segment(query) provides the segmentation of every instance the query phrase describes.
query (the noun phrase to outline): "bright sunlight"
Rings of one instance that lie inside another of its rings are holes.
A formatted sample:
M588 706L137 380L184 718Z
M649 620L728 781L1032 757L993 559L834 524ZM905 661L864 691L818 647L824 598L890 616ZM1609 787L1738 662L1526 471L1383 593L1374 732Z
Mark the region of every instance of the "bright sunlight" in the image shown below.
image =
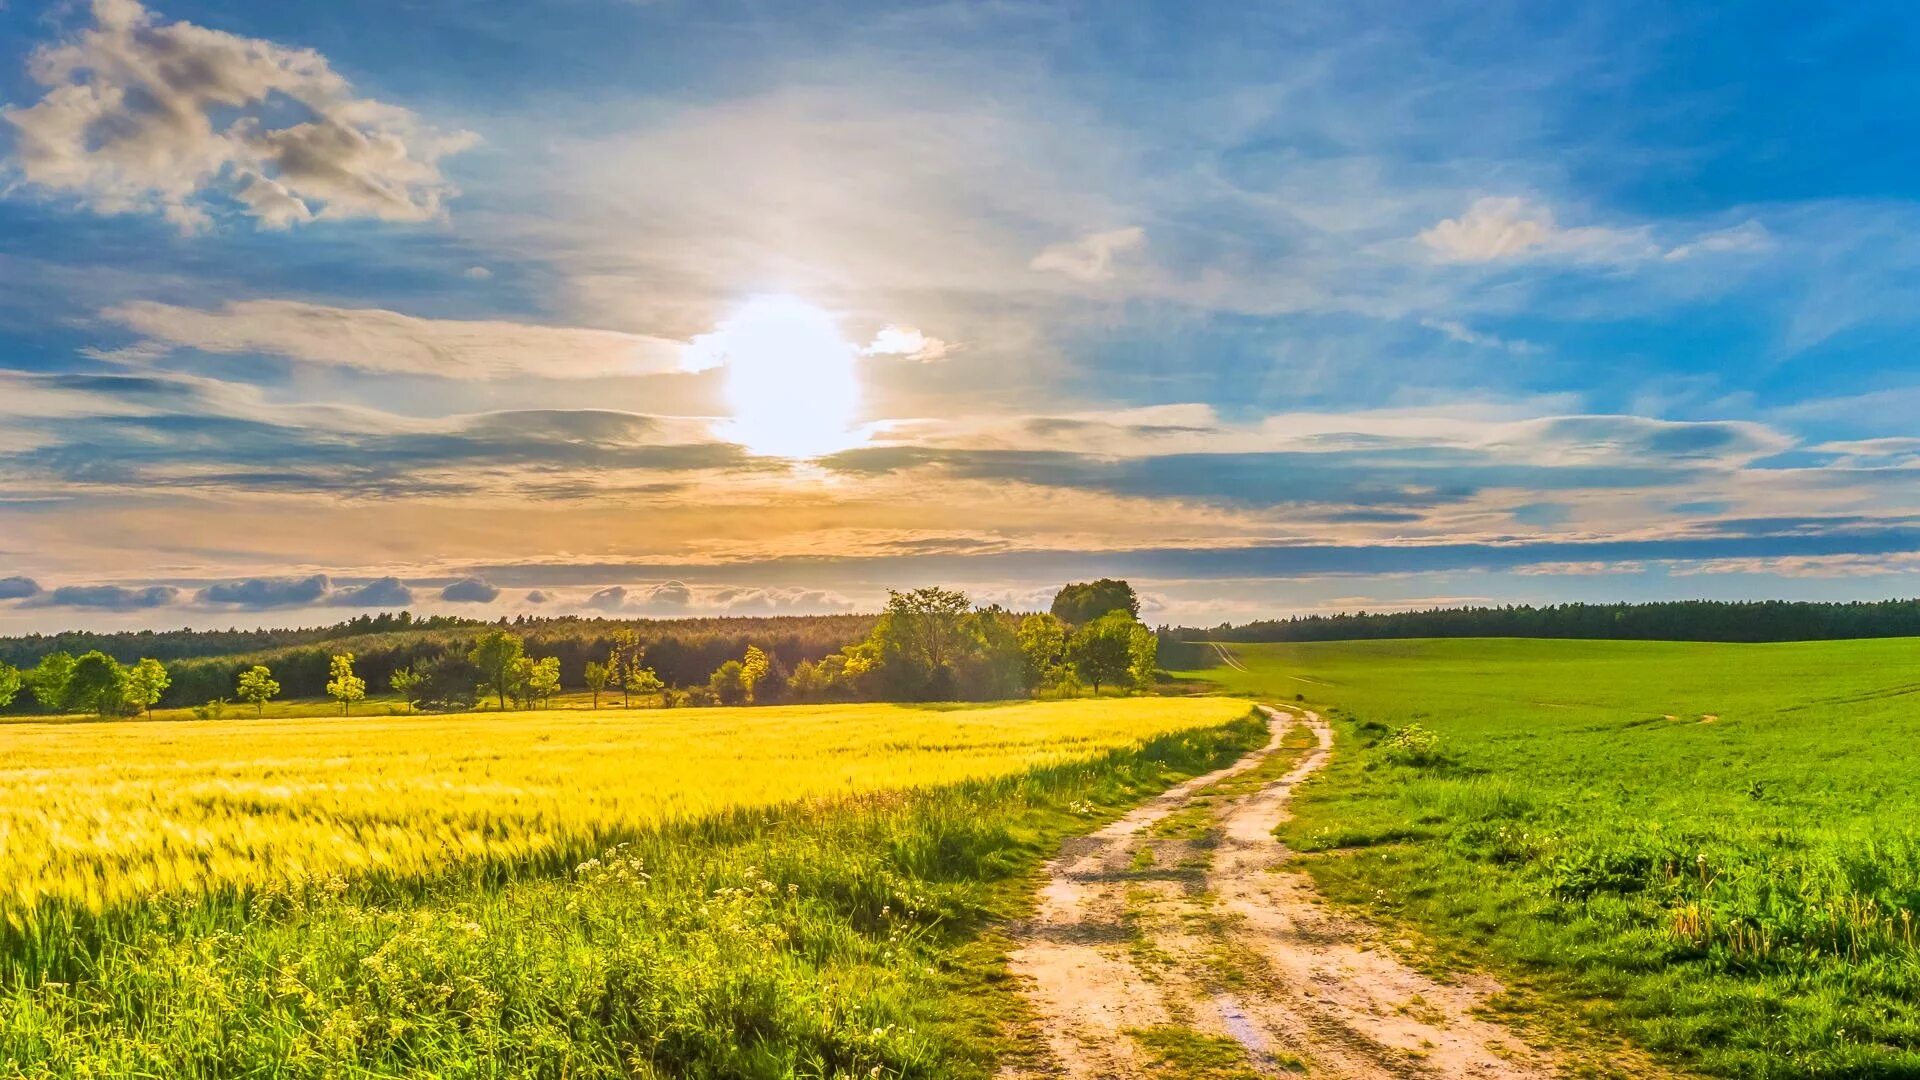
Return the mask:
M855 440L853 426L860 396L855 364L859 351L844 338L833 316L818 307L790 297L755 297L710 332L689 344L691 367L726 366L727 394L734 413L726 433L755 453L783 457L815 457L847 447Z

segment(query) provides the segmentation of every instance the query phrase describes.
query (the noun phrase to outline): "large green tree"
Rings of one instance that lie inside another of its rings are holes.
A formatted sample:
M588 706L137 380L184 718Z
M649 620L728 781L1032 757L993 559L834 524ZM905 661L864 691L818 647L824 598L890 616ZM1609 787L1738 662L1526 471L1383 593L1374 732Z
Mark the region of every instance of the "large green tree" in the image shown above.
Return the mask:
M97 649L83 655L75 661L65 695L66 705L87 710L102 716L120 714L126 707L127 674L125 670L117 661Z
M1061 620L1048 612L1027 615L1021 622L1017 636L1022 655L1024 682L1030 693L1057 687L1065 671L1067 663L1067 628Z
M524 643L519 637L504 629L495 628L482 635L468 655L469 662L481 673L481 686L496 694L500 710L505 711L509 694L514 691L518 666L525 654Z
M150 658L143 658L126 671L125 682L125 700L128 705L138 710L144 710L150 720L152 706L158 702L170 684L170 678L166 668L160 661Z
M69 652L55 651L44 656L26 677L27 686L42 709L54 713L62 712L69 708L69 690L76 663L75 659Z
M1070 584L1064 587L1057 593L1050 610L1055 617L1072 626L1080 626L1091 622L1111 612L1124 611L1129 619L1137 618L1139 613L1139 600L1130 584L1123 580L1103 578L1096 581Z
M969 598L962 592L934 587L924 587L905 592L890 590L888 604L870 639L879 647L881 676L891 696L908 699L943 700L956 696L956 664L976 645Z
M1091 685L1097 695L1102 686L1121 686L1129 682L1129 672L1133 657L1133 630L1138 624L1123 611L1115 610L1080 627L1069 640L1068 655L1074 671L1081 680Z

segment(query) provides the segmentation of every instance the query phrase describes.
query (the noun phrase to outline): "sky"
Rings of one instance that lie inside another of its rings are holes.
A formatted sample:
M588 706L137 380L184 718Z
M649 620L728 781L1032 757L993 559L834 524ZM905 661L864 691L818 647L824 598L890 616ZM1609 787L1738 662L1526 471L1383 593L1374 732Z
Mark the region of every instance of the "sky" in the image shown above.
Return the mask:
M9 2L0 22L0 630L317 624L376 609L463 614L763 614L875 609L888 589L946 583L986 601L1033 607L1064 581L1122 574L1146 595L1148 621L1201 624L1332 610L1684 598L1867 599L1920 593L1920 10L1903 4L1078 3L774 4L702 0L337 0L328 4Z

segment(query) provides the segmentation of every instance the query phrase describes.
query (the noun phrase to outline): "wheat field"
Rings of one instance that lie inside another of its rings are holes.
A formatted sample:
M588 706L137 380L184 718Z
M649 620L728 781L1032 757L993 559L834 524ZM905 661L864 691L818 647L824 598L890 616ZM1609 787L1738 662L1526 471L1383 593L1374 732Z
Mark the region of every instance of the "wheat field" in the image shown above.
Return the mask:
M743 709L554 711L339 720L232 720L176 723L23 724L0 727L0 875L6 884L5 912L15 925L48 899L97 911L158 896L361 874L402 878L459 865L510 866L595 845L602 836L638 826L673 823L725 811L875 792L943 786L1086 757L1172 731L1218 724L1244 711L1244 705L1218 700L1108 699L936 708L872 704Z

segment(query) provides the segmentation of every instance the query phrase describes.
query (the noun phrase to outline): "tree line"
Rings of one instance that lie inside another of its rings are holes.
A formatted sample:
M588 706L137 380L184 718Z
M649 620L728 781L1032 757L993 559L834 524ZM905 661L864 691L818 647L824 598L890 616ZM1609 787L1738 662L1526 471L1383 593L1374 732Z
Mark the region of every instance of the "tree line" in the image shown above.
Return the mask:
M892 593L881 615L751 620L706 620L705 633L660 633L658 624L596 620L506 620L467 632L411 633L369 639L382 648L372 664L351 650L303 646L267 656L189 659L170 666L151 656L125 664L101 650L45 653L27 670L0 663L0 709L24 690L41 712L133 715L169 697L192 702L199 717L222 717L230 707L253 706L257 714L279 697L332 697L347 715L372 685L384 687L411 709L538 708L569 687L588 691L595 707L615 694L623 705L696 706L868 700L977 700L1135 688L1152 682L1158 657L1158 637L1138 621L1139 601L1128 583L1106 579L1064 587L1047 613L1014 613L998 606L975 607L963 592L935 587ZM866 631L850 644L824 648L825 634L859 628Z
M1636 603L1440 608L1401 612L1310 615L1205 628L1173 627L1161 631L1168 639L1255 642L1358 640L1382 638L1501 637L1759 642L1920 636L1920 599L1856 602L1722 601L1694 600Z

